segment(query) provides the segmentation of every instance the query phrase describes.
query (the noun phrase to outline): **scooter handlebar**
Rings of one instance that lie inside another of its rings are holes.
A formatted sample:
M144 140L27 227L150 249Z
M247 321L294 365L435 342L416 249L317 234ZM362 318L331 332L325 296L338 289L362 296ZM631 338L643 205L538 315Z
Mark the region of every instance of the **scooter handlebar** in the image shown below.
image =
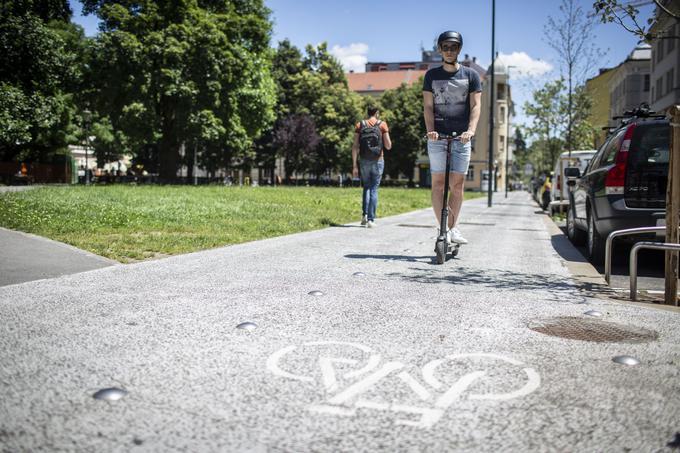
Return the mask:
M438 133L438 140L452 140L456 141L461 139L457 134L455 132L451 134L444 134ZM424 139L429 140L429 138L426 133L424 137Z

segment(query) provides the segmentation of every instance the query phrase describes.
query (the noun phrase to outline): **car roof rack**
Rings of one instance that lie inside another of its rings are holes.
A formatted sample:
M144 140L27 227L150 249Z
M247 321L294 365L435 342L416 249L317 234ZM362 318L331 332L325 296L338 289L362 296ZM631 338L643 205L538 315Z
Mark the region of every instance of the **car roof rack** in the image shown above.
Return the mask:
M645 103L641 103L639 107L630 110L624 111L623 115L620 115L612 117L613 120L621 119L621 126L629 123L635 119L642 118L665 118L666 115L657 113L657 112L650 110L649 104Z

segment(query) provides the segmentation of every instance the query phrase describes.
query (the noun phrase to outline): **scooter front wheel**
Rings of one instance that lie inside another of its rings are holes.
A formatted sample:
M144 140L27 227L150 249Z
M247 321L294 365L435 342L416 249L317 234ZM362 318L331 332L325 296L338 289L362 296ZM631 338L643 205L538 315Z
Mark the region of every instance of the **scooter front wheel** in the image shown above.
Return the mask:
M448 245L445 240L438 240L435 245L435 248L437 264L442 264L446 261L446 257L448 246Z

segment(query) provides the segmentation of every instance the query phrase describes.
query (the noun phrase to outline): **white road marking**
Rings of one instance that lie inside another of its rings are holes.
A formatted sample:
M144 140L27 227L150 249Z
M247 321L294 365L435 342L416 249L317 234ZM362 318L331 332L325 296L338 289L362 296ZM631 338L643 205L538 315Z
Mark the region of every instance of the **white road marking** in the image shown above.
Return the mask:
M333 393L338 390L338 385L336 377L335 369L333 365L335 363L356 364L357 360L325 357L319 357L319 363L322 375L322 380L327 391Z
M436 401L435 406L443 409L447 408L476 380L486 375L486 373L481 371L469 373L463 376L457 381Z
M503 394L485 394L483 395L473 394L468 397L471 399L488 400L503 401L527 395L538 389L541 383L540 375L532 368L524 368L523 371L528 375L528 381L521 389L511 392Z
M376 370L382 357L373 353L372 349L356 343L327 341L305 343L303 346L348 346L370 355L365 366L357 370L347 372L342 377L347 379L371 372L326 401L326 404L310 405L309 411L339 416L354 416L359 408L384 411L401 412L420 415L420 420L395 420L396 424L424 428L430 428L443 416L447 408L462 397L465 392L478 380L483 378L488 374L484 371L476 371L463 375L435 400L434 407L421 407L399 404L368 401L358 397L375 386L391 374L404 368L405 364L395 361L386 363ZM464 353L433 360L423 366L422 371L424 382L436 390L442 390L445 386L435 375L438 368L446 362L477 358L498 360L516 366L524 365L521 361L512 358L490 353ZM503 401L528 395L540 387L541 382L540 375L532 368L522 368L528 379L522 388L507 393L467 394L467 398L474 400L484 400ZM336 364L357 365L359 360L321 355L318 359L323 385L330 395L340 389ZM314 382L313 377L294 374L283 370L279 365L284 356L296 350L296 346L288 346L272 354L267 361L267 367L274 375L306 382ZM407 371L401 371L396 376L403 382L423 401L432 400L432 393Z
M340 405L346 403L347 401L364 392L385 377L394 371L403 368L404 364L397 362L388 362L379 369L355 383L351 385L346 389L337 395L327 400L331 404L336 404Z
M422 400L426 401L431 398L431 393L407 372L402 372L398 374L398 377L404 381Z
M279 365L282 358L286 355L294 351L298 347L294 346L287 346L275 352L267 359L266 366L269 371L275 375L286 378L298 380L306 382L314 382L314 378L310 376L299 375L288 372L282 369ZM317 342L311 342L303 344L303 346L325 346L332 345L349 346L360 350L365 353L373 353L372 349L358 343L331 341L319 341ZM359 376L371 370L377 366L381 359L380 355L375 354L371 354L365 366L357 370L347 372L343 377L348 378ZM334 361L344 361L352 359L339 358ZM322 376L324 371L322 368ZM353 362L358 364L358 361Z

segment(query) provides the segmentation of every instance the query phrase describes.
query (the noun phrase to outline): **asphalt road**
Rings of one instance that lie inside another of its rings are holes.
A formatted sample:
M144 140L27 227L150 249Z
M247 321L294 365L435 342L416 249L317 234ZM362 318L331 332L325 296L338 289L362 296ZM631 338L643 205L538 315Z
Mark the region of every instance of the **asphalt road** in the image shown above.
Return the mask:
M461 229L470 242L457 258L441 266L433 264L434 222L430 210L380 220L376 229L363 229L354 224L136 264L117 266L0 288L0 444L5 451L671 451L680 447L680 313L615 301L602 291L601 280L525 194L516 192L487 209L485 198L464 203ZM114 386L128 392L115 402L92 398L96 391ZM638 365L619 364L612 359L626 354L640 360ZM256 324L251 330L236 328L246 321Z

